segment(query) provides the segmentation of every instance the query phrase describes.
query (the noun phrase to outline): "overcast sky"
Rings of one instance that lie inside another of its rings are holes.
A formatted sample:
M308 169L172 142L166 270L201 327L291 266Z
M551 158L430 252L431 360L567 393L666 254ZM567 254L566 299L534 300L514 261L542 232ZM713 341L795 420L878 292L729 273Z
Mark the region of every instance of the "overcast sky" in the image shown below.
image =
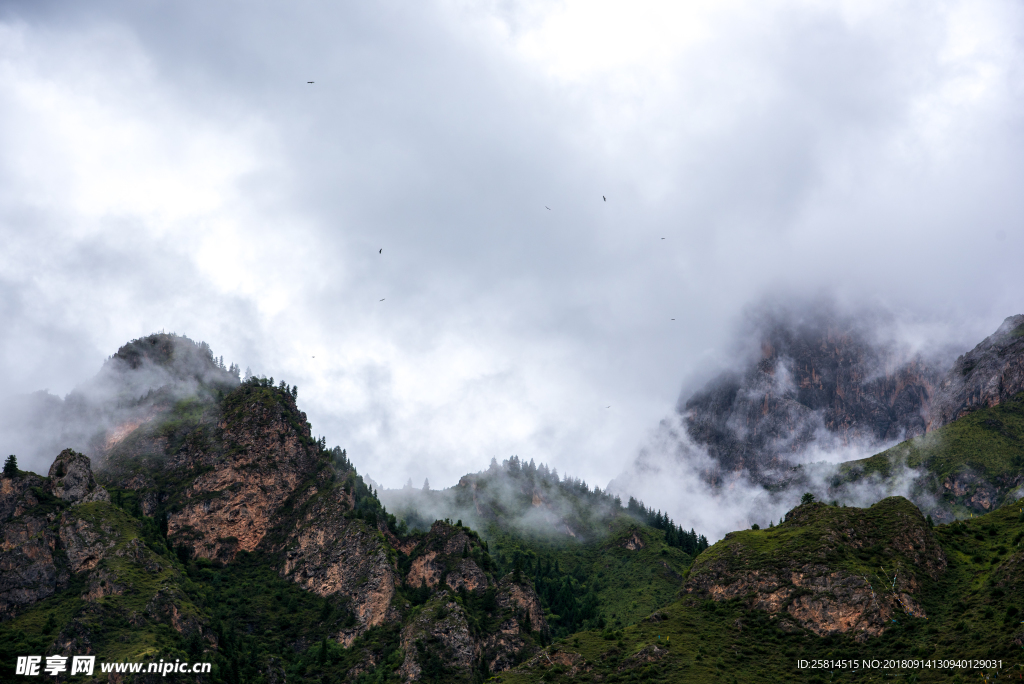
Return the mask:
M630 463L684 388L716 367L743 312L766 297L827 295L891 309L906 319L974 343L1024 307L1024 7L1015 0L884 2L485 1L481 2L61 2L0 0L0 362L7 392L69 392L127 340L165 329L206 341L228 362L299 385L299 400L318 435L347 448L357 467L388 487L428 478L438 488L514 453L604 485Z

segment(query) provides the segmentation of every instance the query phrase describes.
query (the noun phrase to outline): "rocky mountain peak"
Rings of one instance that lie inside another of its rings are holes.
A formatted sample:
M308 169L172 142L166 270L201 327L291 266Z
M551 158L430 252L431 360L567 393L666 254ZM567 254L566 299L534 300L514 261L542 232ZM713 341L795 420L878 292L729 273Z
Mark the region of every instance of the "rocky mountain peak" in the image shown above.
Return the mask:
M970 351L958 358L940 385L931 413L930 428L937 428L979 408L995 406L1024 389L1024 314L1006 318L997 331L983 341Z
M941 369L891 341L873 339L858 320L824 313L795 319L787 315L769 316L759 321L756 333L760 353L749 357L745 367L723 373L680 403L678 409L691 439L706 448L722 472L746 470L756 477L789 463L812 444L826 449L861 441L877 445L926 432L926 414L929 397L941 377Z
M97 389L115 389L120 394L127 393L135 397L166 386L183 387L191 390L197 387L234 387L239 383L239 371L233 364L226 368L222 359L215 358L209 345L204 342L196 342L186 337L174 334L158 333L134 340L123 346L105 363L99 374L91 384ZM82 389L87 394L93 393L88 386Z

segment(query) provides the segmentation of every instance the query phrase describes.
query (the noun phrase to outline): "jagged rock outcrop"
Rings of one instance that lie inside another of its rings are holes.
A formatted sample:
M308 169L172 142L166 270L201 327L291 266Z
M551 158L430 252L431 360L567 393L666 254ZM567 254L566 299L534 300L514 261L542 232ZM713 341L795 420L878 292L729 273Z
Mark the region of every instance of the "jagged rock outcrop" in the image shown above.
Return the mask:
M255 383L246 383L230 392L221 402L190 399L168 406L165 411L140 424L105 455L99 474L103 481L138 493L140 507L145 515L166 515L168 532L175 544L187 547L193 556L229 560L239 552L256 550L272 527L278 524L278 513L305 482L324 468L304 413L298 410L291 392Z
M57 457L49 469L50 477L45 478L29 473L0 478L0 619L12 617L21 608L47 597L66 587L70 574L93 568L104 551L96 546L100 539L82 529L75 509L68 506L98 501L109 501L109 494L95 482L89 458L66 448Z
M48 491L57 498L70 503L87 503L91 501L109 501L110 497L106 490L97 484L93 475L90 458L71 449L65 449L57 457L48 472L49 481L47 487Z
M433 678L440 674L450 682L469 681L478 647L470 633L468 620L463 608L448 591L442 591L423 607L422 612L402 630L401 645L406 657L398 672L404 681L412 682L420 679L425 668Z
M52 524L59 512L59 505L47 510L40 503L46 499L45 480L33 474L24 474L12 478L0 477L0 620L10 618L22 608L51 595L66 584L69 573L58 567L54 554L57 544L57 536L52 529Z
M403 628L401 641L405 657L399 672L404 681L419 681L425 668L434 677L441 673L447 682L470 681L473 669L501 672L515 667L531 650L525 636L548 628L538 597L531 586L515 582L510 574L488 588L495 595L491 614L499 628L487 634L473 634L462 598L446 588L434 595L413 620Z
M219 443L210 451L194 454L190 466L201 465L211 469L195 477L183 493L181 507L170 514L168 520L169 535L189 542L194 555L229 559L239 551L251 551L258 546L275 521L275 516L284 503L313 472L317 465L318 454L312 446L308 425L286 393L277 393L273 402L262 396L267 388L244 387L236 392L218 427L220 431ZM217 445L225 450L218 454Z
M896 614L926 615L913 594L920 589L919 573L938 580L947 567L945 555L919 510L903 497L890 497L867 509L829 507L822 504L807 504L794 509L778 528L731 533L696 560L684 588L687 593L716 600L744 599L749 607L777 616L784 615L798 625L821 636L855 631L860 638L882 634Z
M75 575L82 577L86 588L81 598L92 604L105 597L126 594L145 595L151 585L141 586L140 577L166 580L176 575L165 560L162 564L158 556L142 542L139 524L109 502L109 494L94 481L88 457L65 449L49 469L50 479L28 474L0 480L0 509L5 515L0 521L0 536L3 540L0 560L0 620L12 617L23 609L68 587L70 578ZM67 643L78 643L84 626L69 626L76 635Z
M469 584L477 585L482 574L473 563L471 567L458 568L459 560L464 550L468 551L472 543L479 549L480 542L471 538L463 528L452 525L444 521L436 521L432 526L429 533L407 553L411 559L410 568L405 578L406 584L416 587L423 583L430 588L436 587L452 573L452 581L447 585L457 588L452 582L461 586Z
M995 333L987 338L969 352L959 357L938 387L929 418L931 429L947 424L979 408L995 406L1024 390L1024 315L1015 315L1007 318Z
M548 627L539 598L528 582L515 582L512 573L500 578L493 576L494 566L476 533L446 521L436 521L427 534L412 538L416 541L402 546L404 560L400 562L407 570L403 579L405 586L411 590L432 591L430 600L402 630L402 641L405 657L400 673L406 681L417 681L424 667L434 673L443 672L450 682L468 678L473 668L496 672L512 669L531 649L530 633L547 632ZM476 602L483 614L476 616L490 628L471 627L465 602ZM433 654L445 654L439 662Z
M508 610L515 614L521 621L525 631L541 631L546 630L548 626L539 598L533 588L529 584L521 582L515 582L511 573L502 578L498 583L497 602L499 608Z
M441 671L472 680L476 672L506 670L522 660L548 632L539 598L528 585L499 578L480 536L462 525L439 521L429 532L400 537L396 517L387 515L341 449L327 450L324 441L312 439L310 424L295 403L297 389L256 376L243 383L202 345L176 336L159 335L134 341L120 350L88 388L60 406L84 422L94 419L96 440L86 442L99 463L94 479L89 458L69 448L60 453L45 479L31 474L2 479L0 502L0 620L14 618L40 600L73 586L74 614L47 619L55 636L48 653L110 648L103 626L114 619L131 626L117 640L128 644L133 630L146 631L163 624L185 637L191 655L217 646L223 619L189 583L204 584L211 575L219 592L221 578L257 565L322 598L288 599L287 613L315 609L327 638L358 649L362 661L345 665L349 678L383 665L404 670L410 678ZM291 632L289 648L306 649L310 644L279 620L272 627ZM395 646L409 646L405 664Z
M382 530L352 516L355 502L351 486L347 483L341 484L326 483L326 492L312 492L301 517L288 537L282 575L318 595L344 597L347 608L356 617L356 625L342 631L338 640L347 646L366 630L398 619L399 613L392 605L398 581L394 550Z
M995 333L950 366L945 360L909 352L897 342L880 340L875 322L814 308L802 313L772 311L760 318L747 334L758 341L758 350L741 369L726 371L678 403L677 416L663 422L657 435L658 447L643 451L636 462L637 475L656 473L663 467L659 460L667 447L679 460L697 464L706 480L719 485L731 474L746 473L755 481L776 487L791 484L791 466L809 457L817 459L815 451L836 452L848 447L881 451L886 445L928 433L977 409L997 405L1024 390L1024 314L1007 318Z

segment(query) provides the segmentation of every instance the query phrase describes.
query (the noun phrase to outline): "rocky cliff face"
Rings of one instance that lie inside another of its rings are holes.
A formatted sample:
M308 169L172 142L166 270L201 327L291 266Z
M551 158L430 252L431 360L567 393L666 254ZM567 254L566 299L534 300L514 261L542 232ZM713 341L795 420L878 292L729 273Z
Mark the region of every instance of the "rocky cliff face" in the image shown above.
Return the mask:
M980 408L995 405L1024 390L1024 316L1009 317L995 334L958 359L951 369L942 361L908 353L896 343L874 339L871 324L837 315L816 313L801 318L790 315L766 316L752 332L759 343L759 353L741 370L725 372L679 403L678 412L685 437L665 421L660 439L675 448L677 459L702 463L694 449L705 451L712 458L702 466L706 480L718 484L730 473L745 472L762 484L785 485L788 467L806 460L819 460L822 452L834 452L853 447L855 453L879 451L899 441L922 435ZM637 461L638 473L658 469L660 453L643 453Z
M915 597L922 573L937 581L948 565L941 547L917 508L901 497L891 497L868 509L826 507L822 504L806 504L790 512L784 524L772 529L731 533L696 560L685 586L685 592L715 600L744 599L748 607L784 617L782 626L788 622L823 636L854 631L861 637L881 635L899 614L927 617Z
M924 433L929 398L942 373L919 357L905 358L895 346L874 343L854 327L854 322L824 318L789 327L790 323L774 322L761 332L760 357L747 371L720 376L679 406L691 440L706 447L721 472L748 470L756 479L790 462L813 444L826 450L854 443L881 444ZM720 476L710 471L710 480Z
M109 501L109 494L95 482L88 457L69 449L64 449L49 468L49 477L45 479L30 473L0 479L0 540L0 617L12 617L21 608L47 597L67 586L70 576L94 568L119 535L93 534L88 523L83 522L76 507L83 504Z
M7 619L17 613L19 609L49 596L67 583L68 575L66 568L59 567L55 555L57 537L52 528L61 508L57 505L45 506L42 502L46 501L45 480L32 473L12 478L0 478L0 570L0 619Z
M495 576L496 568L478 534L460 525L438 522L429 531L400 538L394 516L388 516L340 449L326 450L296 405L296 389L257 377L240 384L203 346L172 336L153 336L125 345L106 366L77 417L103 417L94 426L102 438L89 442L99 455L95 478L88 457L67 448L51 465L47 479L28 474L0 480L0 619L13 619L41 600L69 589L84 603L53 640L53 653L109 647L102 626L116 620L142 631L160 623L191 639L193 655L218 645L217 632L237 646L233 630L216 625L218 607L198 608L193 599L209 600L209 593L193 594L208 569L266 567L320 599L289 600L288 607L310 601L320 607L326 637L352 649L346 678L382 665L384 657L411 682L443 672L468 681L480 672L505 670L526 657L547 627L540 601L530 585ZM403 663L392 649L407 645ZM253 625L261 633L281 625ZM303 649L309 645L298 638L290 648ZM113 398L116 411L102 402Z
M431 598L402 629L402 646L405 656L399 672L405 681L418 681L427 671L432 677L442 673L446 681L470 681L473 672L498 672L511 669L531 652L532 634L545 632L548 628L539 597L527 582L516 582L511 574L499 579L493 575L493 565L479 537L471 531L445 521L436 521L427 534L411 539L404 545L401 564L405 568L404 587L430 592Z
M169 624L178 631L203 633L205 629L190 602L176 586L181 578L166 559L162 559L142 542L140 525L109 502L109 494L95 482L87 456L65 449L53 463L49 479L30 474L0 480L0 535L4 541L0 556L0 619L9 619L43 599L69 588L73 579L82 588L79 596L85 603L55 637L52 653L87 653L103 633L103 623L120 610L101 601L108 597L130 596L148 603L146 610L131 617L141 625L150 621Z
M287 537L286 554L282 575L318 595L341 597L355 617L355 624L344 629L338 637L339 641L347 646L368 629L393 622L401 617L393 604L398 583L395 552L387 529L354 517L355 501L353 485L346 479L343 484L326 483L326 491L310 491L310 499L297 523Z
M313 446L309 427L290 394L250 385L235 391L226 406L213 441L207 449L190 451L188 462L181 464L192 471L205 470L193 478L168 516L169 534L177 540L188 540L194 555L229 559L239 551L253 551L262 542L284 503L317 468L318 452Z
M935 428L949 423L978 408L995 406L1024 390L1024 314L1007 318L996 332L966 354L960 356L940 384L930 414L930 427Z

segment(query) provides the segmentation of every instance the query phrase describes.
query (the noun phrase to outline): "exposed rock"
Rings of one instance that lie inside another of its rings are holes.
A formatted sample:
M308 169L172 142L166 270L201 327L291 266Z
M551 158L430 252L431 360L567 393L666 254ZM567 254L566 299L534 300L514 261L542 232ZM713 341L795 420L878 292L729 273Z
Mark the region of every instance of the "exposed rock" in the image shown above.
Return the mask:
M54 556L57 545L57 539L51 528L51 523L58 513L54 511L47 513L39 509L40 498L45 496L44 479L32 474L26 474L11 478L0 478L0 620L6 620L18 613L21 609L51 595L66 585L68 576L66 571L59 570Z
M453 682L468 679L479 647L472 639L464 610L447 591L443 591L425 605L420 615L403 629L401 643L405 658L399 672L404 681L417 681L425 665L444 674L445 680Z
M423 583L432 589L445 580L450 572L456 572L451 581L477 585L480 580L479 568L474 570L468 566L462 571L465 575L461 574L458 568L463 551L472 548L479 548L479 541L474 540L461 528L442 521L435 521L429 533L422 538L407 555L412 556L412 563L405 579L407 585L415 587Z
M624 659L623 663L618 667L618 671L623 671L646 665L658 661L668 653L668 649L660 648L656 645L652 644L645 647Z
M549 651L542 651L524 664L524 668L528 670L537 669L544 670L560 666L563 676L574 677L578 674L592 670L593 666L587 662L581 654L557 649L552 647ZM620 666L620 671L625 668Z
M506 671L521 662L530 649L525 635L534 631L547 631L548 627L539 598L528 583L515 583L511 573L498 581L489 574L490 562L478 538L459 526L437 520L427 534L417 537L417 544L409 548L410 568L405 578L406 586L414 588L424 586L438 590L411 624L406 625L402 638L406 656L400 673L410 682L419 676L425 658L430 660L432 652L443 653L445 662L453 663L446 675L452 682L469 675L471 665L482 660L491 672ZM489 633L463 633L463 623L467 624L461 598L452 598L454 593L463 591L470 594L484 594L484 606L491 602L488 617L497 622L497 629Z
M76 573L93 569L99 563L109 550L114 548L122 539L117 530L108 524L99 523L94 520L80 517L69 511L61 520L59 531L61 545L68 558L71 572Z
M635 531L621 543L623 547L631 551L635 551L643 548L645 545L643 541Z
M472 559L466 558L462 558L456 567L449 572L446 578L446 583L453 589L457 591L464 589L470 592L479 593L485 591L488 585L487 577Z
M498 585L497 602L499 607L511 609L516 614L521 614L528 619L529 631L542 631L548 628L547 622L539 598L532 587L527 583L515 583L511 573L501 579Z
M696 560L684 589L690 594L703 594L716 601L744 598L748 607L787 617L820 636L857 631L859 638L881 634L896 614L926 615L913 595L920 587L915 573L924 572L936 580L946 568L946 559L936 539L916 508L898 496L877 503L874 509L836 508L813 504L798 507L788 515L784 526L810 528L805 538L813 540L817 548L806 548L798 554L802 561L797 563L788 560L796 549L759 543L756 552L744 543L750 535L761 534L770 538L772 531L732 533ZM884 581L869 571L855 572L848 563L843 564L843 549L885 549L903 559L891 568ZM876 527L880 516L888 522L886 532Z
M744 372L723 374L681 403L679 408L688 437L705 448L718 465L706 477L717 482L722 473L746 469L758 480L771 474L813 443L823 448L833 448L857 441L877 445L925 433L928 400L943 371L917 356L906 357L895 345L871 341L856 321L825 315L796 321L786 319L770 320L761 328L760 356Z
M1016 315L1006 319L995 333L987 338L968 353L959 357L938 387L930 415L930 428L935 429L979 408L995 406L1012 396L1024 390L1024 315Z
M313 497L308 503L302 516L288 538L282 575L309 590L322 596L339 595L349 598L348 606L358 619L358 626L343 632L339 638L346 646L368 629L396 619L398 614L391 604L396 592L397 575L387 541L382 532L360 520L344 516L353 506L352 496L338 485Z
M406 583L414 587L424 583L427 587L434 588L439 584L445 571L445 565L443 560L438 560L438 551L426 551L413 560L409 572L406 577Z
M299 413L290 396L278 392L270 402L259 391L272 389L243 386L235 397L236 403L219 426L224 453L206 450L186 454L186 467L209 469L197 476L183 492L180 508L171 512L168 518L168 533L178 543L188 543L193 555L230 560L238 551L253 551L276 522L277 513L284 503L313 472L317 464L317 453L310 443L309 425Z
M65 449L58 455L48 472L49 482L47 488L56 498L72 503L87 503L93 501L109 501L110 497L107 491L96 483L92 471L90 459L86 456L69 449Z

